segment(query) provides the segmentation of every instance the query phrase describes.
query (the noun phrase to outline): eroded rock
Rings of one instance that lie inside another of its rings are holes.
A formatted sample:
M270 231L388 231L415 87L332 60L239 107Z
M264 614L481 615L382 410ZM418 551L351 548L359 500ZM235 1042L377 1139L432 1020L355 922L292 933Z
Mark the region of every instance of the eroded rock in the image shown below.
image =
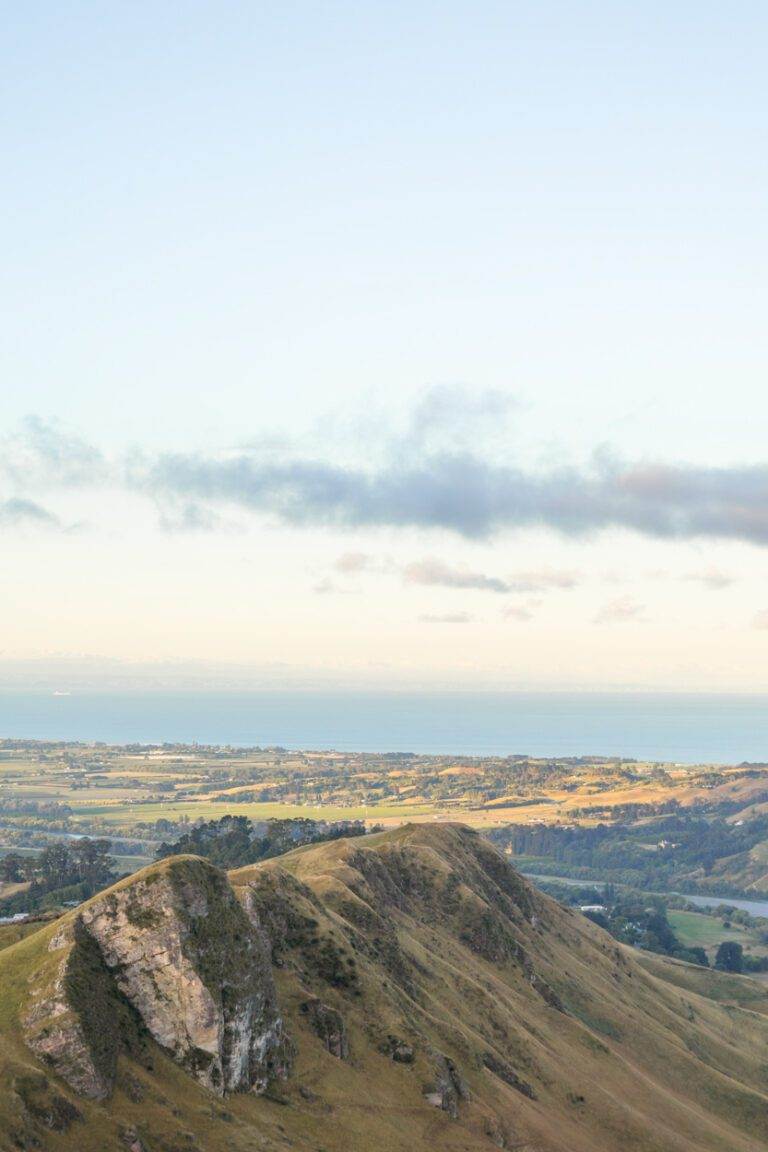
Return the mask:
M52 974L49 968L38 974L31 984L31 1004L22 1020L25 1037L31 1049L81 1096L93 1099L104 1099L111 1093L114 1083L118 1043L112 1032L114 1024L108 1007L112 984L97 951L77 923L65 933L58 933L49 945L56 956ZM79 996L84 983L88 995Z
M95 938L120 990L141 1017L152 1036L205 1085L216 1092L247 1090L263 1091L274 1076L284 1074L288 1054L265 940L248 920L223 874L202 860L180 860L89 905L81 914L86 930Z
M434 1080L425 1089L425 1100L447 1112L454 1119L458 1118L460 1102L470 1100L469 1088L455 1063L449 1056L434 1050L431 1054L434 1073Z
M317 999L311 999L301 1004L300 1010L308 1019L315 1033L323 1042L328 1052L339 1059L345 1060L349 1059L349 1048L346 1025L343 1017L340 1012Z
M117 1056L125 1037L118 1018L121 1008L139 1018L152 1037L212 1092L264 1091L274 1078L286 1075L291 1054L278 1007L267 940L242 909L224 874L203 860L181 858L113 890L84 907L75 921L53 937L51 948L62 953L58 968L41 976L23 1026L29 1046L81 1095L99 1099L109 1095L114 1085Z

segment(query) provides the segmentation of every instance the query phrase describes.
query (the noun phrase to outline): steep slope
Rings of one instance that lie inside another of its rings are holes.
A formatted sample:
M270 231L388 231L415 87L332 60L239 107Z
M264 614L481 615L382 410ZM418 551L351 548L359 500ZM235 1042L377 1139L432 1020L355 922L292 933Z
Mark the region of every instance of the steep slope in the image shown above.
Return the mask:
M757 898L768 892L768 841L760 841L747 851L718 859L709 869L699 868L691 871L690 876L691 885L701 885L702 889L753 893ZM722 902L727 903L725 896Z
M0 1148L100 1152L209 1152L292 1149L302 1152L415 1152L503 1148L540 1152L754 1152L768 1149L768 1021L759 1012L706 997L706 976L682 966L642 965L599 929L533 890L489 844L461 826L417 825L359 839L318 845L226 876L197 858L179 857L153 866L0 954L0 1076L7 1089L0 1100ZM731 998L763 1010L759 986L743 982L749 993Z

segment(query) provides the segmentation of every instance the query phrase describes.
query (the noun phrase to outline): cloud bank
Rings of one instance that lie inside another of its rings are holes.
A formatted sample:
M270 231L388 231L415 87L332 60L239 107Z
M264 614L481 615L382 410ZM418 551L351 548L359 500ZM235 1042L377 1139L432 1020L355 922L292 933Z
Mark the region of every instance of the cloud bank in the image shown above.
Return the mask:
M340 463L333 456L287 448L281 457L257 446L222 455L214 452L134 453L110 459L98 448L37 419L0 443L0 501L5 525L33 519L37 493L61 495L72 489L123 490L145 497L160 509L160 519L168 529L216 530L220 513L249 513L295 527L419 529L448 531L467 539L482 540L522 528L543 528L570 537L584 537L612 529L624 529L657 539L680 540L715 539L743 541L763 547L768 545L768 464L707 467L676 463L628 463L598 452L587 465L536 469L483 453L480 434L474 446L446 447L444 439L426 436L425 428L445 428L451 397L444 392L417 411L412 427L398 440L382 436L387 448L380 460L367 464ZM471 573L464 577L445 572L444 578L486 581L463 586L502 592L497 578ZM39 505L38 523L55 526L57 517ZM502 401L486 400L484 412L502 410Z
M584 536L619 527L650 537L674 540L718 538L768 545L768 466L706 468L681 465L630 465L596 459L591 466L536 473L466 453L429 455L414 463L393 462L369 469L338 466L329 461L296 459L274 464L245 456L221 461L201 454L160 456L137 480L137 487L153 497L238 508L267 515L292 526L442 529L470 539L487 539L502 532L523 528L546 528L568 536Z

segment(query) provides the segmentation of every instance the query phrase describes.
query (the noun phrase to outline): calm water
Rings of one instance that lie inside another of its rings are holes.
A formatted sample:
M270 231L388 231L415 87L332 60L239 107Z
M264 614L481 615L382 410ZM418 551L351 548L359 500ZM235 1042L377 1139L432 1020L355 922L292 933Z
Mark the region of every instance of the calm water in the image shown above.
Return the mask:
M237 693L74 693L68 696L0 691L0 736L45 739L96 740L112 743L139 742L193 742L238 745L280 745L291 748L471 754L525 754L548 756L599 754L694 763L768 761L768 696L625 693L520 693L288 691Z

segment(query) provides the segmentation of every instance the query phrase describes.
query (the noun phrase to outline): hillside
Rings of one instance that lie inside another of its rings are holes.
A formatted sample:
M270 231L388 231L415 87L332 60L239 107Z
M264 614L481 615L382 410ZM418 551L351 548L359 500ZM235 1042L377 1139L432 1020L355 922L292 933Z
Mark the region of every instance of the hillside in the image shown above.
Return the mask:
M0 1149L51 1152L278 1152L426 1152L505 1148L525 1152L755 1152L768 1149L768 1025L760 986L730 977L710 998L707 972L656 960L641 964L590 922L534 891L488 843L462 825L414 825L357 839L329 842L225 875L196 857L174 857L147 868L0 952Z

